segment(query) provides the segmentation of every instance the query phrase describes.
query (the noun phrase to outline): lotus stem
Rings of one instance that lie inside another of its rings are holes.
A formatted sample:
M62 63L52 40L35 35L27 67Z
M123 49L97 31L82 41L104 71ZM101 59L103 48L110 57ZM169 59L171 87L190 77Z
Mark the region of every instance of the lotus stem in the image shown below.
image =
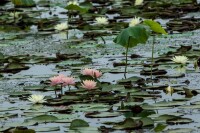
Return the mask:
M63 95L63 90L62 83L60 87L62 88L60 88L61 90L61 95Z
M57 94L56 89L55 87L55 95L57 99Z
M105 45L106 43L105 39L101 36L100 37L102 40Z
M69 39L69 35L68 30L66 34L67 36L67 41Z
M128 57L128 50L130 42L130 38L129 36L128 42L128 46L126 48L126 57L125 70L124 76L126 80L127 67Z
M68 86L69 92L71 88L68 84Z
M153 42L152 47L152 51L151 64L151 80L153 80L153 73L152 75L153 71L154 59L154 48L155 40L155 36L153 36ZM153 81L152 82L153 84Z

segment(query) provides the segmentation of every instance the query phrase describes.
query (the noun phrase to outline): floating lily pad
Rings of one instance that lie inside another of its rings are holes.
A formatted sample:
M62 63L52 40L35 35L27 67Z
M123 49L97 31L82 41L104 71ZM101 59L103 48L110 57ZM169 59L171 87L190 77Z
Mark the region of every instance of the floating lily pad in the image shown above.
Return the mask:
M42 123L55 122L57 119L58 121L58 118L52 115L41 115L28 119L25 120L25 123L28 122Z
M121 113L117 112L94 112L90 113L87 113L85 116L85 117L90 118L103 118L116 117L121 115Z
M85 121L81 119L76 119L72 121L70 127L70 129L74 129L82 127L89 127L89 124Z
M137 129L141 128L143 124L142 121L138 120L134 120L130 118L125 119L124 121L119 123L114 126L113 125L113 129L120 130L133 129Z
M170 119L166 121L168 124L187 124L193 122L193 120L189 118L173 118L175 119Z

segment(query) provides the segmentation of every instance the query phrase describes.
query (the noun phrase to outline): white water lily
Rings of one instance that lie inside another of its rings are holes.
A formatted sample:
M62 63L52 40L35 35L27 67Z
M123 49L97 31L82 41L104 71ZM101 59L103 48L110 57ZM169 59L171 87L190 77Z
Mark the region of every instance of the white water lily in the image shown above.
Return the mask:
M169 85L166 89L165 87L166 93L170 93L172 95L174 91L174 89L170 86Z
M66 4L69 5L73 4L71 5L75 5L79 6L79 3L75 0L74 1L70 1Z
M96 20L96 24L101 25L105 25L109 23L107 18L105 17L98 17L94 19Z
M136 17L134 18L130 21L129 26L130 27L134 26L140 23L141 22L140 17Z
M17 18L19 18L20 12L13 12L9 13L9 16Z
M68 29L68 25L65 21L65 23L58 24L53 28L58 31L62 31Z
M43 95L36 95L35 94L31 95L29 98L28 96L28 100L34 104L43 103L47 101L45 100Z
M142 5L143 4L143 0L135 0L135 5L134 3L135 6Z
M189 59L185 56L176 56L172 58L172 61L176 62L174 63L186 64L188 60Z

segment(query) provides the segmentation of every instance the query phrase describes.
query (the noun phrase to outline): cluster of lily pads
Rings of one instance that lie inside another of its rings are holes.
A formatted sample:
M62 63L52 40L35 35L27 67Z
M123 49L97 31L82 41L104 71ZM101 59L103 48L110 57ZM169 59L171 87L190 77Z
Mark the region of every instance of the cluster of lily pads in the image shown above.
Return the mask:
M101 126L100 128L102 132L109 132L115 130L132 130L139 129L146 126L155 126L154 131L161 132L166 126L164 123L160 124L161 119L166 121L171 124L184 122L188 123L192 121L190 119L184 118L175 115L162 115L157 118L155 112L149 110L162 108L167 108L173 106L181 105L185 102L163 102L152 105L147 104L142 100L155 99L161 95L156 95L157 91L147 92L142 90L151 88L153 90L157 87L153 86L144 86L144 79L136 77L126 78L126 74L129 74L128 67L128 50L133 47L137 46L137 44L143 43L145 44L151 34L153 39L151 65L148 64L151 68L150 74L152 75L153 71L153 66L155 65L154 56L154 46L158 34L167 34L160 24L155 21L148 19L143 19L139 17L135 17L126 25L130 27L121 30L121 31L114 40L114 42L123 46L126 50L125 55L126 55L125 70L125 79L123 79L116 84L99 82L99 78L103 75L101 71L94 69L86 68L82 70L79 79L74 77L71 75L66 76L61 74L51 77L47 81L47 88L52 88L56 95L47 96L34 94L26 98L36 106L41 106L41 104L54 107L56 111L65 115L73 115L72 111L83 111L86 118L104 118L122 116L126 116L125 120L118 122L106 122L101 124L113 125L113 129L109 128L109 126ZM68 11L72 11L76 10L80 12L86 12L88 7L83 7L75 0L67 3L67 7ZM176 54L168 60L173 61L178 64L180 64L180 68L185 67L188 61L187 57L180 54ZM58 118L51 115L39 115L31 119L38 122L51 122L58 119ZM93 20L92 24L104 27L110 23L108 17L97 17ZM82 126L87 127L90 125L85 121L76 118L73 120L69 120L71 124L70 128L74 127L78 128ZM59 31L65 31L68 33L69 26L71 19L69 16L68 22L61 23L54 26L54 30ZM170 86L166 87L166 85L164 86L166 93L172 94L177 90ZM13 12L8 14L15 19L21 16L20 12ZM143 0L135 0L134 6L138 6L143 5ZM194 95L191 91L186 90L188 95ZM133 85L139 85L135 89ZM154 80L152 76L151 78L152 82ZM155 123L151 118L154 118ZM67 89L68 87L68 91L64 91ZM57 94L58 90L60 94ZM145 116L151 116L150 118Z

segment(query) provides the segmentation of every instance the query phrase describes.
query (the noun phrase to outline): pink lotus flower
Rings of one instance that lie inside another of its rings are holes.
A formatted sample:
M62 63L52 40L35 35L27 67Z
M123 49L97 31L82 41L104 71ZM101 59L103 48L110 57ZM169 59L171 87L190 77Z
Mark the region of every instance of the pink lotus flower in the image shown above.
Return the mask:
M72 77L64 77L63 79L62 77L63 86L71 85L75 85L75 79Z
M82 72L83 75L88 75L93 77L94 78L98 78L102 76L102 73L100 71L93 69L85 68Z
M97 84L95 81L91 80L84 80L83 83L81 83L82 86L81 87L89 90L94 89L96 88L96 84Z
M93 74L94 76L92 77L98 78L102 76L102 73L101 72L97 70L93 70Z
M50 77L51 85L54 86L60 84L64 83L63 82L62 80L65 76L62 74L60 74L60 75L52 77L51 79Z
M60 74L60 75L52 77L51 79L50 77L51 84L52 86L59 85L65 86L68 85L74 85L75 83L75 79L72 77L66 77L62 74Z

